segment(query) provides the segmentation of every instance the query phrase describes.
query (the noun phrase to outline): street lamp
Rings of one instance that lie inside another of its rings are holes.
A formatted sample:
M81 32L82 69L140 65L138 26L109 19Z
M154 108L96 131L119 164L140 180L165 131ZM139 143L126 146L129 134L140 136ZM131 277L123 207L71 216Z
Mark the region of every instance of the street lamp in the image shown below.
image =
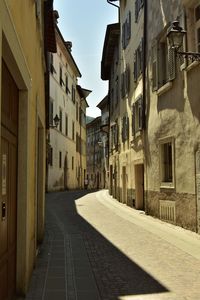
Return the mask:
M180 26L179 25L179 21L177 20L175 21L173 21L167 32L167 36L169 44L172 49L174 49L176 54L192 60L192 61L196 60L196 61L200 60L200 53L196 52L187 52L177 51L182 47L183 43L183 39L187 32Z
M49 125L50 128L57 128L60 121L60 119L57 114L56 115L53 120L55 125Z

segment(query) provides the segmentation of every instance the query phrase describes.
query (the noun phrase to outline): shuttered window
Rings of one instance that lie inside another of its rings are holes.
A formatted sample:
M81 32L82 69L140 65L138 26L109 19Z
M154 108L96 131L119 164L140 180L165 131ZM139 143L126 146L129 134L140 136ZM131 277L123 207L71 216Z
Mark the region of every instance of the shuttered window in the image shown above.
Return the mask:
M139 16L141 10L144 5L144 0L135 0L135 21L137 24Z
M134 54L134 80L137 81L137 80L142 73L143 69L143 53L144 49L143 47L144 43L143 42L143 38L142 38L139 45Z
M128 15L125 21L122 25L122 48L125 49L126 49L127 46L131 37L131 12L129 11Z
M130 68L128 64L126 67L126 69L121 75L121 95L123 99L129 92L130 90Z
M144 125L143 114L143 98L144 97L140 96L133 105L132 108L132 136L136 136L134 135L139 131L140 131L144 128L143 123Z
M122 141L123 143L127 140L129 139L129 120L128 116L124 116L122 119L122 133L121 131L122 137Z
M176 76L176 68L175 51L169 47L166 37L164 37L158 41L154 41L154 42L152 46L152 90L154 91L158 89L168 82L174 80Z

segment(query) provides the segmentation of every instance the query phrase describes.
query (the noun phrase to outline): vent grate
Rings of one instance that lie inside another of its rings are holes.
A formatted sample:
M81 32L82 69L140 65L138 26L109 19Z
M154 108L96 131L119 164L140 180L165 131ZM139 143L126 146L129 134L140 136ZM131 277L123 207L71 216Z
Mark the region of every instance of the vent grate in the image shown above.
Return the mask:
M160 200L160 219L166 221L173 223L175 223L176 219L175 208L175 201L164 200Z

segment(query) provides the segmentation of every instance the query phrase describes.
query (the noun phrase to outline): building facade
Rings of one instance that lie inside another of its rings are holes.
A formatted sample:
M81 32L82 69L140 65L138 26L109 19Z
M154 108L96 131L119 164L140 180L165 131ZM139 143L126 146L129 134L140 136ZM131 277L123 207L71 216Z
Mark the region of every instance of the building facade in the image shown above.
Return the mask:
M109 107L108 96L105 96L103 99L97 106L101 111L101 120L100 131L101 129L100 139L98 143L101 149L101 188L108 188L109 184L109 158L109 154L108 156L109 150Z
M35 262L37 248L43 237L44 227L45 176L45 157L46 153L45 142L46 138L45 93L45 69L46 65L44 47L48 48L48 42L44 43L44 34L46 27L44 21L44 13L47 9L49 14L47 21L49 25L53 21L51 17L52 1L33 1L29 0L17 2L2 0L0 4L0 75L1 138L0 149L1 154L0 165L1 178L0 221L0 299L5 300L12 299L17 294L22 295L26 293L29 281ZM52 32L52 45L54 36Z
M143 81L143 69L144 25L144 8L142 2L139 8L133 5L132 1L120 1L119 13L120 15L120 23L112 24L108 25L105 37L102 59L102 71L101 76L103 80L109 80L110 123L109 154L109 170L110 180L109 185L110 193L121 202L133 207L144 209L144 140L143 101L144 103L143 92L144 88Z
M87 156L86 149L86 139L87 141L86 134L86 110L88 106L88 104L86 100L87 96L92 92L90 90L84 89L79 85L77 85L77 101L76 108L77 106L76 113L76 171L77 185L80 189L84 188L84 182L86 178L87 174L86 172L87 168L86 163L86 154Z
M194 62L181 56L176 56L174 50L169 47L166 35L168 29L174 20L179 20L180 25L187 30L187 35L183 48L184 51L199 51L198 44L199 17L200 1L174 1L170 6L162 0L159 8L155 0L150 2L147 7L148 16L147 26L149 29L147 40L147 72L148 76L147 83L147 105L146 158L147 180L148 184L147 191L147 213L178 225L199 232L198 167L200 132L200 109L198 103L199 96L198 87L198 82L200 78L200 69L199 62ZM156 24L152 21L156 19Z
M181 51L199 52L199 21L200 1L179 0L170 2L164 1L137 1L121 0L119 4L119 23L107 25L102 57L101 72L101 78L109 81L110 124L109 141L109 189L111 194L120 201L138 209L143 209L149 214L166 221L199 232L199 145L199 127L198 84L200 73L199 61L193 61L189 56L179 55L170 47L167 35L174 20L178 20L180 25L187 31ZM121 28L117 34L117 28Z
M55 22L56 32L57 54L49 53L50 67L50 73L49 71L50 80L49 89L50 87L49 118L49 135L48 140L49 148L48 155L49 153L48 165L47 188L48 191L80 188L83 186L84 175L86 171L85 167L86 161L85 145L86 141L86 127L85 123L87 102L86 103L86 98L90 91L87 92L78 85L78 79L81 75L72 55L72 43L65 41L57 25L57 21ZM58 128L54 124L54 119L57 114L59 121ZM59 18L58 14L55 10L54 15L56 20Z
M101 153L102 155L101 145L99 145L99 141L101 141L101 117L99 116L87 124L87 170L88 188L91 189L98 189L100 188L102 183L101 172Z

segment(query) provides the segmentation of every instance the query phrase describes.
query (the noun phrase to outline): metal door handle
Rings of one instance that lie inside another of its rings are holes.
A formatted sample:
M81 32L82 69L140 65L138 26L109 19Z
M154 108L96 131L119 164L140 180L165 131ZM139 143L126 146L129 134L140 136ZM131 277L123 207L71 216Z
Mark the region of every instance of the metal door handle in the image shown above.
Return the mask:
M2 220L5 220L6 216L6 203L4 202L2 202Z

